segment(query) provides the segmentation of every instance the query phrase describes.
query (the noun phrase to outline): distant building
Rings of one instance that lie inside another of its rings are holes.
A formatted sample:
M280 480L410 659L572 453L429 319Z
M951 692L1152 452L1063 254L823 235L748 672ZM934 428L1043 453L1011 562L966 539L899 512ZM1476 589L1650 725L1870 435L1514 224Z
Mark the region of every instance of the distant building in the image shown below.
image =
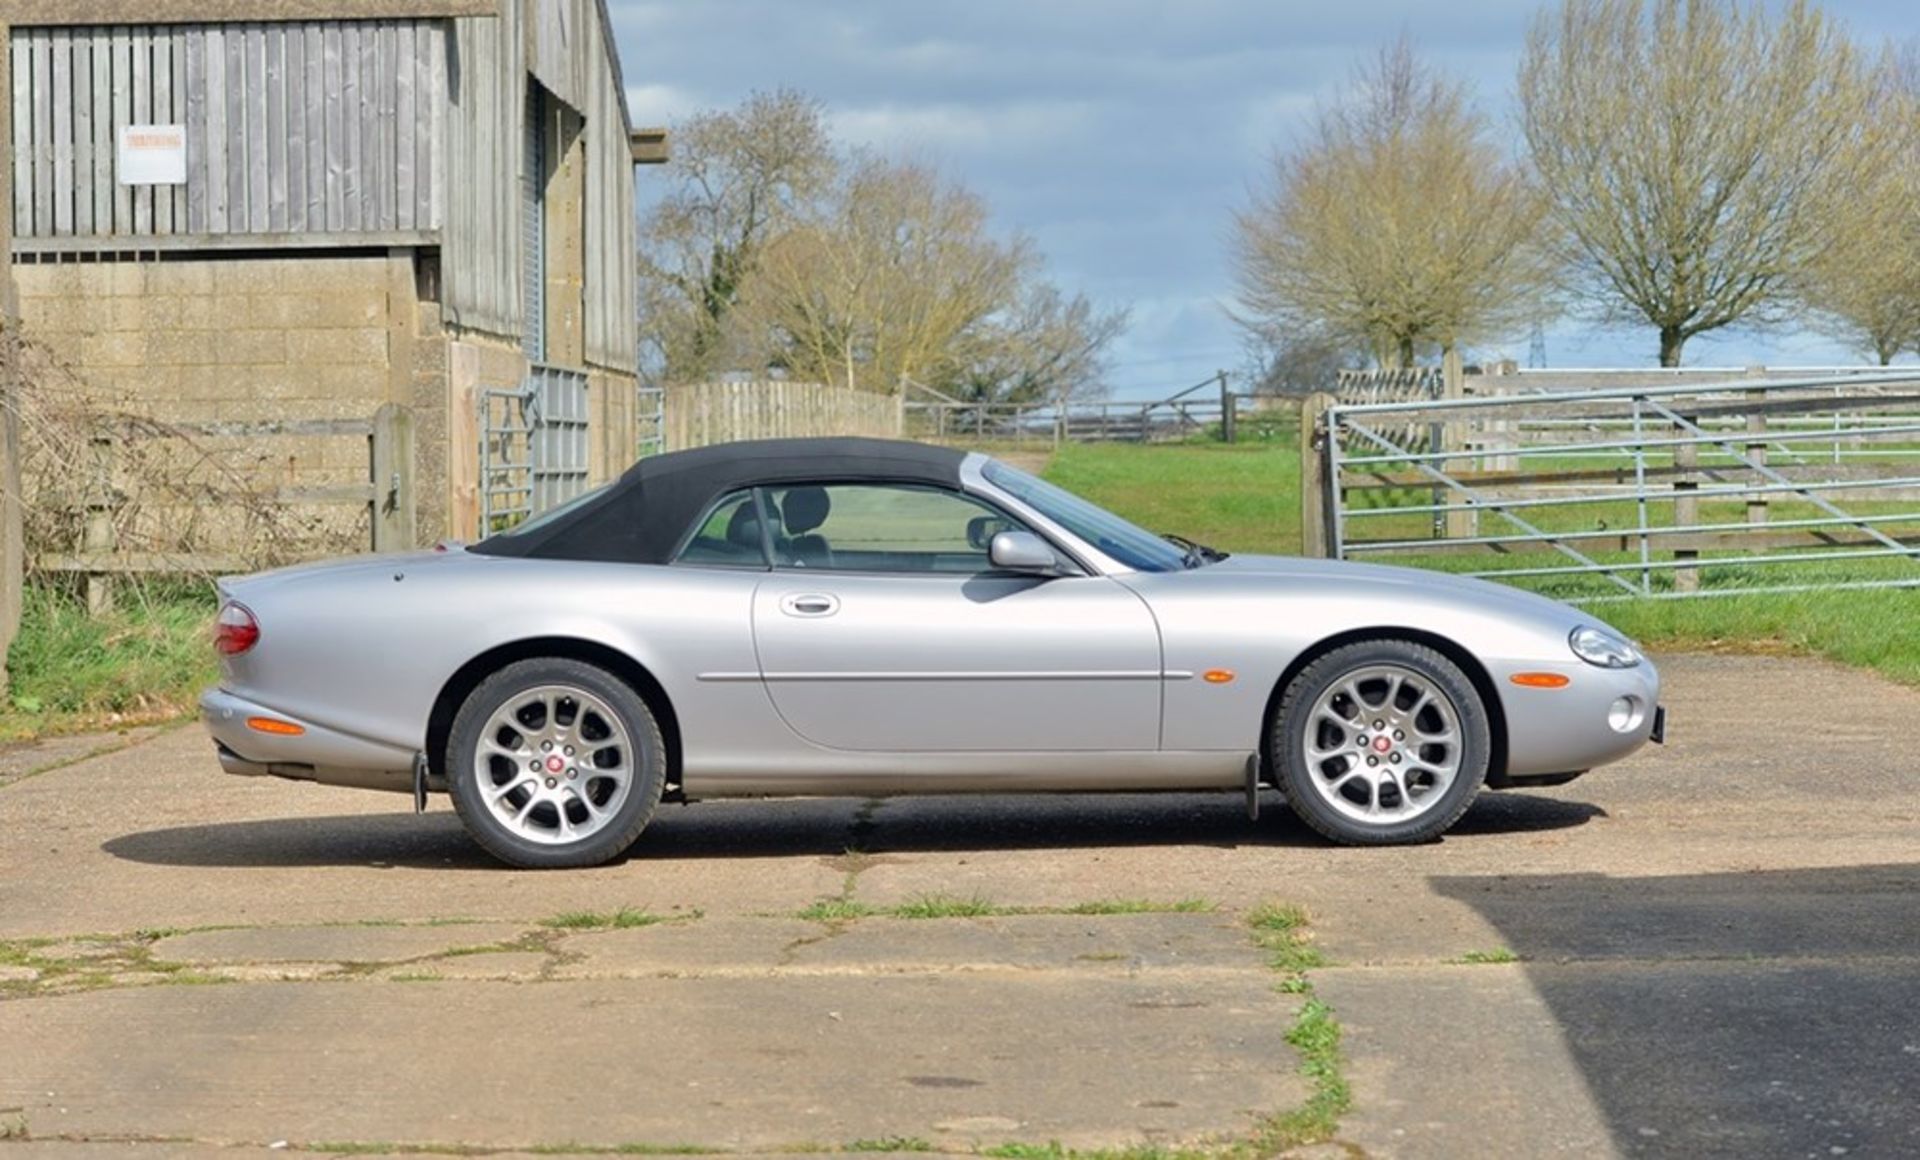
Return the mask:
M87 384L157 419L194 427L255 470L269 469L295 498L334 499L342 528L372 509L373 541L383 547L474 534L618 473L635 455L634 164L664 159L664 134L633 132L603 0L9 0L0 30L0 134L11 146L0 194L22 331ZM377 415L387 442L369 463L367 441Z

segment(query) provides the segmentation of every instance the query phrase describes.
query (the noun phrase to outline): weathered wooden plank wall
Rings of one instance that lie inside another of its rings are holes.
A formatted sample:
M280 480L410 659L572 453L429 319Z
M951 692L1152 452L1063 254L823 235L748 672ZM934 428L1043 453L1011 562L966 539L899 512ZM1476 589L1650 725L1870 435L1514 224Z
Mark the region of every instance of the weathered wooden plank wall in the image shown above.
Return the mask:
M585 348L588 363L633 374L637 363L636 309L632 267L634 248L634 177L623 100L598 0L502 0L499 20L465 18L455 20L453 94L446 131L448 165L464 178L448 191L443 268L447 314L457 325L519 341L524 310L520 179L525 163L526 135L521 129L529 76L585 119L585 204L583 217Z
M458 326L519 342L523 315L519 216L523 145L521 121L526 100L525 40L520 25L522 0L503 0L500 19L455 19L447 82L451 98L445 125L447 172L459 175L447 191L442 262L444 305L448 320Z
M18 238L317 232L433 231L442 219L440 147L447 78L447 23L437 19L16 29L11 39L14 125L14 231ZM124 186L115 169L120 128L148 122L186 126L188 179L184 186Z

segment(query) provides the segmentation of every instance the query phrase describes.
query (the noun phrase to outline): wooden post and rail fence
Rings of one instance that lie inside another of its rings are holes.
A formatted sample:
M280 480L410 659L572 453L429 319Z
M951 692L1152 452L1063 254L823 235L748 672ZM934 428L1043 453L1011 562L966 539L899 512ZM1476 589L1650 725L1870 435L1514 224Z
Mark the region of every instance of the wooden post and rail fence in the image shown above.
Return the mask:
M128 501L120 486L120 460L132 441L215 439L356 438L365 441L368 466L365 479L354 482L263 487L248 498L286 507L358 507L368 511L370 549L376 552L400 551L416 546L414 491L413 419L409 408L386 403L367 419L151 424L117 424L91 437L79 550L70 553L42 552L27 562L32 572L78 576L90 611L96 614L111 606L114 579L134 575L165 574L209 575L248 570L260 563L236 552L173 552L130 550L119 542L117 514Z

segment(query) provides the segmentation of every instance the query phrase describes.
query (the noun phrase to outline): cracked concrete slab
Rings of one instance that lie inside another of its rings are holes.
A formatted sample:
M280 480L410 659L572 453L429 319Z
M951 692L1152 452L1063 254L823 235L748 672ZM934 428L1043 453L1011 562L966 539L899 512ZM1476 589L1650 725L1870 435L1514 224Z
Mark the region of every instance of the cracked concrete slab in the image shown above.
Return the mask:
M1443 967L1415 968L1329 969L1313 973L1317 995L1339 1014L1350 1081L1361 1096L1341 1125L1340 1139L1373 1160L1443 1156L1528 1157L1603 1157L1616 1155L1607 1121L1589 1091L1550 1008L1533 991L1520 967L1493 965Z
M801 1141L839 1143L890 1136L918 1137L961 1150L1013 1140L1097 1147L1247 1132L1258 1115L1295 1105L1306 1095L1284 1038L1295 1010L1260 971L1188 983L1165 971L1132 976L1025 974L614 980L537 984L264 983L106 991L0 1004L0 1035L13 1062L0 1073L0 1107L20 1107L35 1131L83 1136L121 1133L249 1140L448 1140L504 1148L556 1141L613 1146L632 1141L777 1151Z
M503 924L453 924L436 926L278 926L189 932L158 939L150 948L153 959L164 962L202 964L299 963L383 963L429 958L457 948L492 945L512 941L527 933L527 928Z
M792 960L797 966L873 970L951 969L1108 970L1205 969L1259 971L1265 963L1261 952L1251 944L1247 927L1234 916L1217 914L1140 914L1099 916L1037 915L944 919L870 918L849 926L837 936L797 947Z
M670 922L635 928L568 935L554 945L565 961L555 971L557 977L572 978L740 972L765 973L789 961L790 948L799 942L828 936L829 931L823 925L794 919L720 917L688 922Z

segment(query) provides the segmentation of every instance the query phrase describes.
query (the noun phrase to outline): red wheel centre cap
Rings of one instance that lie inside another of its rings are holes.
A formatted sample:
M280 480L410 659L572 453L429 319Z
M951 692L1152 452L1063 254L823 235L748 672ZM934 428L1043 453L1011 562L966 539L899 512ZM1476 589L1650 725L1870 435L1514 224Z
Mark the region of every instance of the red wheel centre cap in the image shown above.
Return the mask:
M1387 753L1392 747L1392 743L1390 739L1383 735L1374 737L1373 748L1379 753Z
M562 772L565 767L565 761L560 755L552 755L547 759L546 764L548 771L556 774Z

